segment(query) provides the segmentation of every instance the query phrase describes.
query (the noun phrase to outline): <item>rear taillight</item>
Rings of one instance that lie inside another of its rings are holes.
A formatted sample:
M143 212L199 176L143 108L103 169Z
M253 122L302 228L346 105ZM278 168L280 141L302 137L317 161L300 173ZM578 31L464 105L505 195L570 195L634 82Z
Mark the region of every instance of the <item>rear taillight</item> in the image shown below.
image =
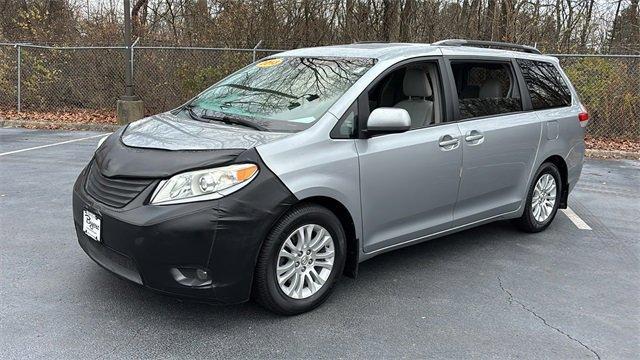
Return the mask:
M584 105L581 105L581 111L578 115L578 119L582 127L586 127L588 123L589 119L589 115Z

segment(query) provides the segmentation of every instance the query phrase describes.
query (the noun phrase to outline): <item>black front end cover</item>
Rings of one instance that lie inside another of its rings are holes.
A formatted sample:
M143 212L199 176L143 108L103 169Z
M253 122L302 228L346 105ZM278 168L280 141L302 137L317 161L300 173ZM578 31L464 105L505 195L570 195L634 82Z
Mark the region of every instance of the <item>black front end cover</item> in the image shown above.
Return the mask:
M123 144L121 138L127 127L123 127L107 138L96 152L94 158L102 174L107 177L158 178L167 178L177 173L190 170L218 166L232 163L245 149L190 150L181 151L160 149L130 147Z
M120 130L107 139L88 166L82 172L74 185L73 204L74 219L80 244L88 255L100 265L122 277L161 292L225 303L235 303L245 301L249 298L256 259L263 240L279 217L298 200L265 165L255 149L243 150L175 151L129 148L120 142ZM247 162L256 163L260 169L258 175L244 188L221 199L174 205L149 205L149 199L160 180L184 171ZM86 190L87 177L92 164L104 177L121 179L142 178L151 180L150 184L121 209L109 206L88 194ZM200 287L185 286L177 282L171 272L171 268L207 268L213 284ZM101 242L96 242L84 234L82 225L84 209L93 212L101 218Z

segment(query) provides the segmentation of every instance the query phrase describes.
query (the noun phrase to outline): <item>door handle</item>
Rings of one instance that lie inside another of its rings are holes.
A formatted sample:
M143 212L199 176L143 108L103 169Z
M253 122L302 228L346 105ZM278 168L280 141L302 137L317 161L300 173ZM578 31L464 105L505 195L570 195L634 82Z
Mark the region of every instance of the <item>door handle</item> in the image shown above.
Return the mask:
M460 142L459 138L449 135L443 135L439 140L439 145L441 149L445 151L452 150L458 147Z
M468 132L465 136L465 141L470 143L474 143L471 145L476 145L481 143L483 141L484 137L484 136L480 131L476 130L473 130Z

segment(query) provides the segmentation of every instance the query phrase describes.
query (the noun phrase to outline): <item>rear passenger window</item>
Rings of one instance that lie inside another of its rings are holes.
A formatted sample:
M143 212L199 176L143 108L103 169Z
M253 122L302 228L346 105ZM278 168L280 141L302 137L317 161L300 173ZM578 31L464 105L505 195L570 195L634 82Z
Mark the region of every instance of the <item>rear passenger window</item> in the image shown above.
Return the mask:
M519 88L510 62L457 62L452 62L451 66L454 77L458 99L459 114L462 119L522 111L522 103Z
M530 94L533 109L536 110L567 106L571 105L571 94L567 85L557 69L553 64L545 62L521 59L517 60L522 72L523 76Z

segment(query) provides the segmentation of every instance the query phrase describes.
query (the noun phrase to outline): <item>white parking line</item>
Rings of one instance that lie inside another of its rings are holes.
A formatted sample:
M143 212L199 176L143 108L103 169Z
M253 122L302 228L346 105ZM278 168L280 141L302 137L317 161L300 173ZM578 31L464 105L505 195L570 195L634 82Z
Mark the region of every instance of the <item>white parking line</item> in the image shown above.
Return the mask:
M583 230L592 230L592 228L582 219L570 208L568 207L565 209L561 209L561 210L573 223L578 229Z
M45 148L54 146L66 144L76 142L90 139L98 137L102 137L108 135L108 133L104 133L106 134L101 134L83 138L70 140L56 143L38 146L29 148L11 151L3 153L0 153L0 156L2 156L14 154L28 151L33 150Z

